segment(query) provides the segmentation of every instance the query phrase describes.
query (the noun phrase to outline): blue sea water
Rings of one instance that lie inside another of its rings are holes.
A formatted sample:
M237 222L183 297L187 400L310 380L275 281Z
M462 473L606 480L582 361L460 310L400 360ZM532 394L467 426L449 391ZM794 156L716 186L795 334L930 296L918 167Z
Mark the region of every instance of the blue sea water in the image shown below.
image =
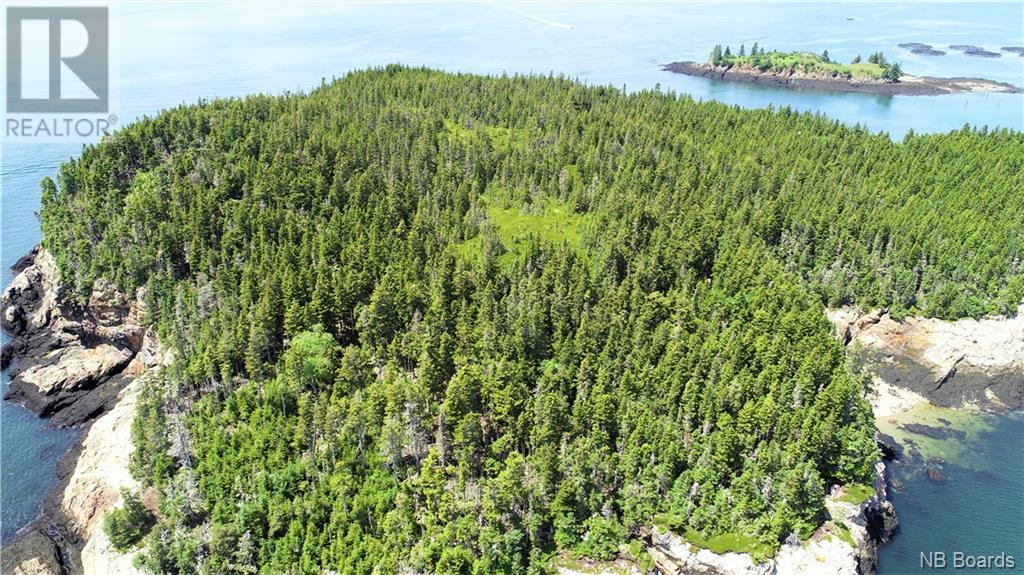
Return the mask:
M19 529L37 516L42 498L57 482L54 469L57 460L72 444L77 434L76 430L57 430L48 428L47 424L22 407L0 401L0 542L5 541ZM35 214L39 204L39 178L53 173L60 160L75 152L77 148L52 144L32 146L9 146L6 142L3 146L2 172L0 176L0 274L5 287L13 277L9 268L39 241L39 224ZM5 371L0 378L0 394L5 393L10 379ZM0 343L6 343L8 335L0 333Z
M929 478L919 466L897 462L888 466L894 485L891 496L901 522L899 531L893 542L880 551L880 573L919 573L929 571L921 567L921 553L938 552L945 553L950 571L959 573L1001 572L1001 569L955 569L952 562L956 552L973 557L1008 555L1014 558L1017 570L1024 569L1024 426L1024 414L994 415L948 410L925 406L897 416L877 419L879 429L893 436L908 449L908 439L940 472L944 479L937 481ZM908 422L918 422L938 427L947 427L967 433L966 440L932 439L900 429L897 425Z
M1024 45L1024 4L1018 3L645 3L477 3L421 4L229 3L225 4L169 3L119 5L114 30L119 57L119 117L124 121L196 99L306 90L350 70L396 62L474 73L555 73L633 90L657 87L746 107L785 106L818 112L849 124L858 123L900 139L906 131L942 132L968 125L1024 128L1024 95L978 93L928 97L890 96L775 89L694 78L660 71L660 63L704 59L715 43L751 46L755 41L767 49L829 51L831 58L844 61L881 50L913 75L977 76L1024 86L1024 59L1008 53L997 59L972 58L953 51L942 57L917 56L897 47L898 43L975 44L990 49ZM941 488L908 482L908 494L896 496L905 532L882 554L882 573L915 572L914 550L930 537L967 532L979 540L1011 541L991 534L987 516L1024 522L1024 505L1012 495L1024 492L1024 476L1018 465L996 465L985 474L955 473ZM18 406L0 405L0 541L7 540L36 514L43 495L55 483L54 462L74 439L74 432L51 430ZM6 268L38 242L38 182L81 149L73 145L4 143L0 178L0 263ZM967 439L979 453L1003 445L1005 459L1022 454L1020 424L1008 417L991 431ZM953 517L950 523L935 522L935 517L951 507L940 491L975 494L976 513Z

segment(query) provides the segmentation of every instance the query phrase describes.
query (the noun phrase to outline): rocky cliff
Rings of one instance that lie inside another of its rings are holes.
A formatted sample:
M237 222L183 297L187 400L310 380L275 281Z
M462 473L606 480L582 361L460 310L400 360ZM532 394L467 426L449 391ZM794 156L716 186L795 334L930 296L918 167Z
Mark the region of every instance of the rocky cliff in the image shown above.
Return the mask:
M871 575L877 572L877 549L892 538L898 526L898 520L889 497L884 463L878 462L875 468L874 492L864 501L856 502L847 497L842 487L835 486L826 498L827 520L808 540L802 541L794 533L783 543L773 559L758 560L746 553L718 553L694 547L678 535L662 527L653 528L647 538L647 549L655 572L662 575ZM640 573L637 562L630 559L624 550L616 561L603 564L588 564L585 573L608 575ZM577 575L585 571L557 564L555 571L562 575Z
M968 407L997 411L1021 409L1024 405L1024 305L1014 318L988 317L977 320L965 319L949 322L931 318L909 317L898 321L883 310L863 311L849 307L830 311L828 315L855 362L874 375L876 384L876 416L888 415L894 398L904 403L925 401L943 407ZM886 413L878 413L879 406Z
M107 281L97 281L88 299L80 302L70 297L60 279L52 254L38 248L16 266L17 276L0 297L0 325L12 338L3 351L3 368L10 369L11 383L5 399L18 402L58 426L85 426L80 442L58 463L59 486L45 500L41 517L21 531L2 551L0 572L30 575L86 573L135 573L130 556L114 552L101 527L104 515L121 504L120 488L138 489L128 470L132 448L131 431L137 391L144 378L171 357L162 351L153 332L142 327L145 310L142 292L129 299Z
M877 571L877 547L888 542L894 534L898 523L893 507L888 497L884 466L880 461L876 466L875 492L865 502L853 503L844 498L843 488L835 487L826 500L829 518L806 542L793 535L784 542L773 559L757 561L749 554L731 553L717 554L705 549L696 549L674 534L661 529L654 529L648 550L659 573L663 575L790 575L827 573L831 575L871 575Z
M656 569L663 575L770 575L775 573L773 561L757 562L749 554L737 553L716 554L706 549L695 548L675 534L660 528L655 528L650 537L650 543L647 550L654 562Z
M45 250L36 250L30 258L18 263L23 267L0 297L0 325L12 338L2 351L2 369L9 369L12 381L4 399L19 403L58 426L74 426L90 420L108 409L127 382L127 378L119 377L141 348L145 332L141 322L145 309L142 290L134 299L127 298L106 280L97 281L88 299L80 302L70 296L61 281L52 255Z

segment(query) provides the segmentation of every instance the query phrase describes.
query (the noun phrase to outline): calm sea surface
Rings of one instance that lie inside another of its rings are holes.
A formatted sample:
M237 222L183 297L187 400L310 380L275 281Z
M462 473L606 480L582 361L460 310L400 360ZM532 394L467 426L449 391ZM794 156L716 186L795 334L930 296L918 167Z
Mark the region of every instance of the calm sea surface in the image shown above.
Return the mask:
M1024 45L1024 5L1019 3L905 4L878 3L632 4L350 4L339 6L291 3L284 5L227 3L198 11L200 4L123 5L117 10L120 63L120 119L124 121L201 98L306 90L350 70L396 62L464 72L565 74L593 84L610 84L631 90L656 87L747 107L785 106L819 112L849 124L859 123L899 138L907 131L942 132L968 125L1024 128L1024 96L980 93L930 97L885 96L774 89L718 82L662 72L658 64L679 60L702 60L716 43L794 50L827 51L833 59L844 61L880 50L914 75L975 76L1024 85L1024 59L1008 53L997 59L971 58L954 51L943 57L916 56L895 46L903 42L980 45L990 49ZM978 429L965 440L978 461L962 468L951 458L947 482L934 484L911 474L904 478L905 492L895 497L904 530L882 554L882 573L916 572L919 551L932 550L940 541L947 551L1010 552L1024 564L1024 506L1023 423L1016 417L987 418L980 428L966 415L963 425ZM73 443L75 431L53 431L18 406L0 405L0 540L6 540L36 515L43 495L55 484L54 461ZM38 182L81 148L71 145L22 145L2 144L0 263L5 269L38 242ZM11 274L1 273L5 285Z
M889 470L898 487L891 495L902 525L892 545L882 548L880 555L880 573L926 573L920 566L921 552L945 552L952 572L963 573L1006 572L1002 569L952 569L953 554L957 552L974 556L997 556L1003 553L1014 556L1017 571L1024 568L1024 419L1021 413L999 416L947 410L926 406L895 417L877 420L880 430L895 436L906 448L911 440L923 457L931 460L944 478L941 482L929 479L920 468L908 467L898 463L889 466ZM936 440L903 431L896 425L910 421L959 430L967 434L966 440Z

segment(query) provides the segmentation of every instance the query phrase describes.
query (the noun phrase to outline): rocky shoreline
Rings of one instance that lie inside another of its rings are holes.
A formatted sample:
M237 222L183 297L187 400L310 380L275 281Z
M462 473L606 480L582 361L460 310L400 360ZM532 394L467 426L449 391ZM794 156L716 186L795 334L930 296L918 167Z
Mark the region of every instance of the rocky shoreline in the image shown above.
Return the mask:
M876 416L891 415L893 411L904 411L915 404L926 402L939 407L977 409L994 413L1024 409L1024 305L1014 318L992 317L977 319L964 319L951 322L928 318L912 317L897 321L884 310L863 311L851 306L830 311L828 315L837 331L837 336L846 344L855 366L865 370L874 377L876 396L871 397ZM892 410L891 400L894 396L904 403L903 409Z
M3 547L0 572L18 574L135 573L130 555L113 551L101 527L105 513L121 504L120 488L138 489L128 470L131 451L131 426L135 412L135 395L143 379L171 357L161 349L153 332L142 324L145 313L144 292L128 298L106 281L97 281L87 301L79 303L68 295L51 253L38 247L11 268L18 274L0 297L0 325L12 338L2 351L3 369L8 369L12 379L5 400L18 402L57 427L81 426L83 430L76 444L57 463L58 484L44 499L40 516Z
M687 75L766 86L834 91L854 92L884 95L938 95L971 92L987 92L1020 93L1024 92L1021 88L1011 84L979 78L947 78L904 76L897 82L858 80L815 76L796 72L764 72L754 69L719 66L689 61L664 64L663 70Z
M105 280L97 281L87 301L79 303L71 298L61 280L52 254L38 248L18 263L19 273L0 297L0 327L12 337L0 354L0 368L10 370L11 384L3 399L20 404L41 417L50 418L51 425L62 427L76 426L91 420L108 409L129 379L124 372L142 346L146 331L142 325L144 292L131 301Z
M922 473L930 482L945 481L945 455L930 454L924 447L925 441L958 442L968 440L968 433L956 427L945 417L910 418L903 414L921 406L1002 413L1024 409L1024 305L1014 317L989 317L948 322L931 318L912 317L896 320L884 310L863 311L852 307L830 310L827 315L835 327L837 337L845 343L854 366L870 375L873 389L869 396L878 426L903 431L901 440L879 433L880 442L894 464L910 471ZM899 490L903 487L894 479L893 487Z

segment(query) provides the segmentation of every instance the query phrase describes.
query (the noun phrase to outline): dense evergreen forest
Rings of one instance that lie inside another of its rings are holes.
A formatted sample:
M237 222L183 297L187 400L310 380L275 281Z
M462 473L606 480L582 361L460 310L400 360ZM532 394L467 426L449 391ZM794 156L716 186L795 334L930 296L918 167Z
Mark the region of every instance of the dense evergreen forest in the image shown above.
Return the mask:
M83 294L99 276L130 290L145 286L149 318L178 359L143 389L134 434L133 472L161 496L157 523L146 537L145 568L154 573L539 573L553 553L601 559L657 522L697 538L729 534L768 554L791 532L806 537L822 520L827 486L870 482L877 451L863 377L851 373L822 309L850 303L949 318L1013 311L1024 296L1021 225L1024 211L1024 138L1019 132L966 129L945 135L909 135L903 142L793 110L745 110L654 91L631 94L554 77L485 77L394 67L354 73L304 95L259 96L182 106L132 124L63 166L57 182L43 181L43 233L70 285Z

